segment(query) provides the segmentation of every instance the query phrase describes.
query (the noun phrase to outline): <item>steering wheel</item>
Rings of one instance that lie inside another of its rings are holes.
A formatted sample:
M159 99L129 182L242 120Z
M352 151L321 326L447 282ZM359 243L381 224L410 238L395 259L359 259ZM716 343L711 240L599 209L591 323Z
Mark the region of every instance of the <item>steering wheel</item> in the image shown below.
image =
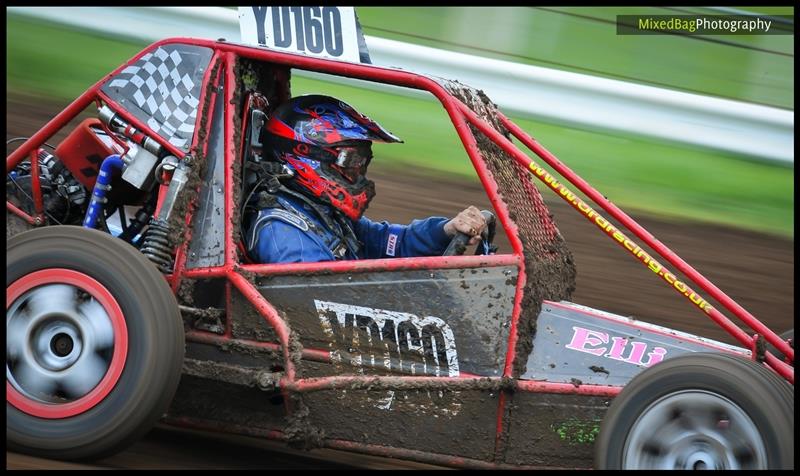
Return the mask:
M490 210L482 210L481 213L485 220L487 225L484 229L481 234L482 241L478 243L477 247L475 251L474 255L490 254L494 253L498 248L492 244L495 235L496 223L496 217ZM442 256L455 256L464 254L468 243L471 237L468 235L457 231L456 234L452 239Z

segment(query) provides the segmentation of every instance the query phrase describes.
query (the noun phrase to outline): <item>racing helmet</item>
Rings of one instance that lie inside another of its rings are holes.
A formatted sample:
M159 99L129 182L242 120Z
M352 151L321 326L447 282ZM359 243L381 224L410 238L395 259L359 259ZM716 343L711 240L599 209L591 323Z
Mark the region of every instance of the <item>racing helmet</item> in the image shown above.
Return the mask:
M265 145L271 149L275 160L284 163L295 172L287 185L339 210L354 221L362 216L374 194L374 183L364 176L372 157L371 143L375 141L389 143L403 141L341 100L326 95L303 95L292 98L274 111L265 127Z

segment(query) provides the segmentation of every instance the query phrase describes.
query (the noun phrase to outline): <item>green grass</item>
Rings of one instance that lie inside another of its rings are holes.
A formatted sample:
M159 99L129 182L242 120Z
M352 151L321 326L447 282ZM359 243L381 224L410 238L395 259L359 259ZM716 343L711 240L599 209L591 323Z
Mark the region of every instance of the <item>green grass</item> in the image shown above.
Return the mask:
M793 168L749 161L723 153L679 146L640 138L571 128L511 117L525 130L611 200L625 210L727 224L793 238L794 202ZM72 100L103 76L138 52L144 45L109 39L13 17L7 22L7 93L26 92L65 101ZM476 180L476 175L446 113L437 101L389 94L297 76L292 79L293 94L319 92L340 97L405 140L405 144L375 144L375 167L410 168Z
M794 110L794 35L719 35L702 37L669 35L616 35L616 15L670 15L696 13L720 13L706 8L694 7L669 8L655 7L358 7L357 12L365 34L510 61L594 75L786 108ZM768 14L794 15L794 7L755 7L750 10Z
M13 90L46 95L61 99L73 99L122 63L132 57L142 49L143 45L139 43L121 41L99 35L89 34L53 25L28 20L15 15L9 15L7 22L7 91Z

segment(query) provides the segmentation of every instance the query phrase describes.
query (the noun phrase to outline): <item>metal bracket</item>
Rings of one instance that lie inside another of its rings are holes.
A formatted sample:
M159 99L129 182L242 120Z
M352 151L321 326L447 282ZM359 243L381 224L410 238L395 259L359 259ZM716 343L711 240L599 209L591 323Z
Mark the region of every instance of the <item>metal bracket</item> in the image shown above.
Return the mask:
M767 348L766 342L762 336L756 333L752 335L750 349L753 360L759 363L763 363L765 360L765 355Z
M284 377L284 373L278 372L270 372L261 370L257 373L256 378L256 383L259 389L266 392L274 392L279 388L280 380Z

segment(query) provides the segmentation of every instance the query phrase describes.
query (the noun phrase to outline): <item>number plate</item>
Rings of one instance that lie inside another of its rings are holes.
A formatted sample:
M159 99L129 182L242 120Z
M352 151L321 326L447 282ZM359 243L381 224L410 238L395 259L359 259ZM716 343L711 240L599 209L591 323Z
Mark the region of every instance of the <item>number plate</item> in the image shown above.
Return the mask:
M309 55L359 63L358 31L354 7L323 7L291 6L289 7L239 7L240 30L242 42L255 45Z

